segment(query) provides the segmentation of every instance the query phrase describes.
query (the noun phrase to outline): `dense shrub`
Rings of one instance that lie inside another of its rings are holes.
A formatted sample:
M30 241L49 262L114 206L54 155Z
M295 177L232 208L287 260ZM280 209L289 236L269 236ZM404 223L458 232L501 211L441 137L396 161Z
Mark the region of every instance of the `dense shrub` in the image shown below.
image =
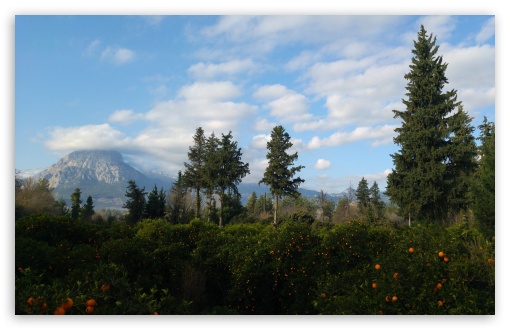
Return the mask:
M93 298L98 302L95 314L239 314L495 314L495 240L487 241L481 233L465 224L447 227L439 226L398 227L357 222L324 225L309 221L305 214L290 215L276 227L263 222L229 224L221 228L213 223L196 219L187 224L172 224L163 219L146 220L131 226L121 222L96 224L82 221L72 221L65 217L35 216L16 221L16 314L50 314L68 297L74 299L74 306L65 314L85 314L85 300ZM109 284L109 290L102 291L103 284Z

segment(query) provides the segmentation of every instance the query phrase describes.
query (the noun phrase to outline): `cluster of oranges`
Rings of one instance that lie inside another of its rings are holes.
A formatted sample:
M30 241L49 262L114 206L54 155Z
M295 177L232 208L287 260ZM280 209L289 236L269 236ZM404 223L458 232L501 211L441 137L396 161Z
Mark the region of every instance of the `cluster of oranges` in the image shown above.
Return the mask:
M31 310L35 305L40 305L39 308L39 312L41 313L45 312L47 308L47 304L45 300L42 296L40 296L34 299L33 297L29 297L27 301L27 304Z
M72 308L74 304L73 300L71 298L67 298L62 302L61 306L59 306L55 309L54 314L55 315L63 315L67 312L66 311ZM95 310L97 303L95 299L90 299L85 302L85 313L88 314L93 314ZM101 287L101 291L105 292L109 290L109 285L105 283ZM30 306L32 304L34 300L30 297L28 302ZM41 305L41 309L44 305L44 309L48 308L45 302Z

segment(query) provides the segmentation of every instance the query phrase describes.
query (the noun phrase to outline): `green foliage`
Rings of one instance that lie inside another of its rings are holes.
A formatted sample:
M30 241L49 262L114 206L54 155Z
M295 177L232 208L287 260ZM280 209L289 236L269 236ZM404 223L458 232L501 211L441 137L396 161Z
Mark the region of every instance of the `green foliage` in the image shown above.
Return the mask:
M185 162L184 164L185 170L183 177L183 181L186 187L191 188L195 190L195 218L200 217L201 203L201 190L206 184L206 177L204 174L204 168L206 160L206 139L204 134L204 130L200 127L198 127L194 136L193 137L194 145L189 147L188 155L189 163Z
M122 207L128 209L129 213L127 216L127 220L129 224L134 224L139 221L143 219L145 209L146 201L146 195L145 188L139 188L134 180L129 180L127 190L125 195L128 199Z
M473 206L473 210L478 227L489 239L495 236L495 160L496 153L495 148L495 124L487 121L487 118L484 118L483 124L479 125L480 133L479 139L481 143L479 150L480 157L479 164L473 184L472 194Z
M274 225L278 224L277 223L278 202L281 197L286 195L295 196L299 195L297 188L304 180L299 177L295 178L293 176L305 166L293 166L298 157L297 152L293 154L286 153L293 145L290 140L290 136L282 126L275 126L271 133L271 139L267 144L268 151L266 156L269 161L263 176L259 183L263 183L269 186L271 192L275 199L274 208Z
M72 195L71 196L71 211L70 213L71 219L76 220L80 218L82 209L81 206L82 201L81 198L81 192L80 188L76 188Z
M445 223L459 211L468 205L467 190L469 178L475 168L474 160L476 149L472 135L471 119L462 109L461 103L457 101L457 94L455 90L442 92L444 85L448 83L445 73L447 66L437 54L436 38L428 35L422 25L418 35L418 40L414 42L411 70L404 77L408 82L406 95L409 99L403 100L406 110L402 111L393 110L395 117L402 121L402 125L395 130L398 134L394 141L401 149L392 156L395 168L388 176L387 194L393 202L397 203L404 214L420 221Z
M220 226L197 218L186 224L173 224L162 218L139 221L133 227L123 222L97 224L46 215L23 218L16 222L15 314L51 314L67 298L73 299L74 305L65 314L85 314L85 303L89 298L98 301L93 314L123 315L139 314L288 314L495 314L495 240L487 241L481 232L465 224L447 227L428 225L402 227L355 221L334 225L314 220L308 213L290 215L276 227L258 222ZM100 289L104 283L109 285L107 290ZM448 261L437 253L443 251ZM31 305L26 302L32 297Z
M162 187L158 192L157 185L155 185L152 191L148 195L144 213L145 217L151 219L161 218L165 216L166 200L166 195Z

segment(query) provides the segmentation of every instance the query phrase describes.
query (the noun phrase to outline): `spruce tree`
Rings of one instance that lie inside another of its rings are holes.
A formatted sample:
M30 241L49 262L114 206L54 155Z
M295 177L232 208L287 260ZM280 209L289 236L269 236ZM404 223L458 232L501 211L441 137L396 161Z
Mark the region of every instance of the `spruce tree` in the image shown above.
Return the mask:
M216 202L214 198L214 191L218 177L217 167L218 161L217 159L218 155L219 144L220 142L213 132L206 140L205 145L205 155L204 164L201 171L203 176L203 184L207 201L207 220L209 221L214 220L211 218L216 218Z
M253 191L248 200L245 207L246 207L247 214L251 217L254 215L255 205L257 200L257 196L255 191Z
M230 131L227 135L222 134L222 138L219 144L219 148L215 157L214 156L215 163L211 164L213 169L218 173L215 182L215 191L218 195L220 204L219 225L223 227L223 208L226 194L228 193L230 199L233 199L239 195L237 185L241 182L243 177L250 173L249 164L242 162L241 157L242 155L241 148L238 148L236 140L235 142Z
M358 185L358 187L355 194L357 199L358 204L359 208L364 210L369 207L370 199L370 193L367 180L366 180L363 176Z
M293 176L305 166L293 166L298 157L298 153L288 154L287 152L293 145L289 134L285 130L282 126L275 126L271 133L271 139L267 143L267 147L268 151L266 156L269 162L263 177L259 182L259 186L262 182L268 186L274 198L273 217L273 225L276 226L277 222L278 203L281 197L289 195L296 197L300 195L297 189L300 184L305 181L299 177L295 178Z
M369 188L370 196L370 207L372 211L372 217L376 220L380 219L383 215L384 203L381 199L380 196L380 191L377 182L374 181L374 182L370 189Z
M71 219L75 220L80 218L81 212L81 202L82 204L81 196L81 192L80 188L76 188L74 192L72 193L71 198L71 211L70 216L71 214Z
M485 116L483 123L479 126L480 134L479 139L481 143L479 150L479 167L477 170L473 184L473 211L477 226L490 240L495 234L495 152L495 126L493 122L488 122Z
M165 214L165 209L166 195L162 188L159 192L157 186L155 183L153 190L148 194L147 201L145 208L145 216L150 219L154 219L163 218Z
M204 185L204 180L203 169L205 158L205 150L206 140L204 134L204 130L200 127L198 127L194 136L193 137L194 144L189 149L188 155L189 163L184 162L185 171L183 177L184 184L188 187L194 189L195 193L195 217L199 219L201 207L201 190Z
M407 100L402 100L406 108L404 111L393 110L395 118L401 119L401 127L395 129L398 135L393 140L401 149L392 155L394 168L388 177L386 194L398 205L404 216L427 222L445 222L459 209L467 206L467 191L464 186L465 182L462 177L469 176L474 169L473 162L473 145L468 143L464 149L461 140L470 141L470 119L463 111L457 99L457 90L443 92L443 88L448 82L445 73L447 65L437 53L440 46L436 46L436 37L428 34L422 25L418 35L418 40L414 42L413 56L410 71L404 77L407 81Z
M128 209L129 213L127 216L127 220L129 224L134 224L139 221L144 217L146 200L146 196L145 187L139 188L134 180L129 180L127 190L125 196L128 198L122 207Z
M92 216L95 212L94 210L94 206L92 196L88 195L90 196L87 197L86 204L84 204L81 210L82 218L85 220L91 220Z

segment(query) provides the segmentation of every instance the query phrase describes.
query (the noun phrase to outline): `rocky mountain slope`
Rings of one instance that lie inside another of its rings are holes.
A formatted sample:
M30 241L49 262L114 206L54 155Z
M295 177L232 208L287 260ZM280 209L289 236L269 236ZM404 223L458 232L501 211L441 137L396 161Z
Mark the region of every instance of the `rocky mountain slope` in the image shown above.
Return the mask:
M92 195L96 209L109 207L114 208L121 208L125 201L125 194L127 185L129 180L133 180L141 187L145 187L147 191L151 191L155 184L160 188L169 189L172 181L170 177L166 181L159 178L152 178L140 172L128 164L124 162L122 155L116 151L90 150L92 151L75 151L64 157L56 163L48 168L38 173L35 178L46 178L54 190L55 195L57 199L63 198L69 203L70 196L77 187L82 191L82 200L85 201L88 195Z

